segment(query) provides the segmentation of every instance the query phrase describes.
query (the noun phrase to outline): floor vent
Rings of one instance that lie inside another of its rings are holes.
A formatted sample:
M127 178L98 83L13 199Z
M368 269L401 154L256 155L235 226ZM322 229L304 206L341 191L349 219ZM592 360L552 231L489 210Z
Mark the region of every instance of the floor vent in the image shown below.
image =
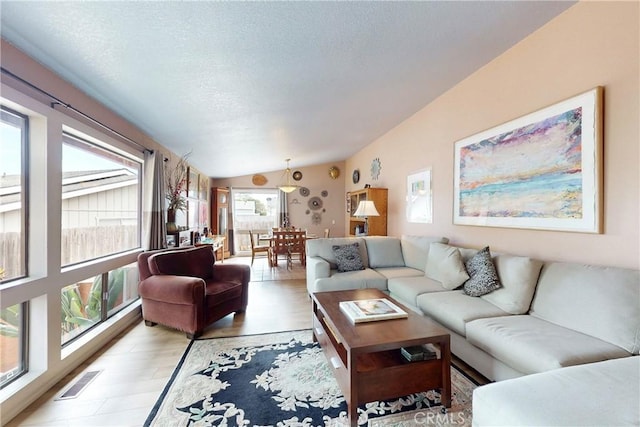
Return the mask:
M70 387L61 395L54 400L60 400L71 399L75 398L89 385L91 381L95 379L100 372L103 372L100 370L95 371L88 371L82 374L82 376Z

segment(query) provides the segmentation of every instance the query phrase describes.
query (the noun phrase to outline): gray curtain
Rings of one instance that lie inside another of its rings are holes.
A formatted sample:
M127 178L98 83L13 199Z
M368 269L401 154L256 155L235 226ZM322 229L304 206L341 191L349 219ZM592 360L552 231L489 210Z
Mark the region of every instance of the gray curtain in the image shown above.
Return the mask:
M143 204L143 249L148 250L161 249L166 247L166 226L165 215L164 160L163 155L156 150L153 152L145 151L144 159Z
M279 227L288 227L291 225L288 213L287 193L283 192L284 191L279 191L280 210Z

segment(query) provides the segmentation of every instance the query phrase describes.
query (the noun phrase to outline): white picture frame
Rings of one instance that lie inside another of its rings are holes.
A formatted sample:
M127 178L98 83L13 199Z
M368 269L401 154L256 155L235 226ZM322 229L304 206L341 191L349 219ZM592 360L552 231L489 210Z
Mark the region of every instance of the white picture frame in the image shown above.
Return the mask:
M519 118L455 142L453 224L594 233L602 233L603 176L602 155L602 109L603 87L599 87Z
M409 223L433 223L432 190L431 182L432 172L431 168L429 167L408 175L407 180L406 211L406 218Z

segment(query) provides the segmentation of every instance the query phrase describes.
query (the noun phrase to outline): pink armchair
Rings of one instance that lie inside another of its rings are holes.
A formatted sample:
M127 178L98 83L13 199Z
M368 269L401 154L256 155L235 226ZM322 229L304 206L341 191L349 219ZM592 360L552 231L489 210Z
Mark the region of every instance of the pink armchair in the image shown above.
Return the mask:
M188 338L192 339L201 335L205 327L233 312L244 312L248 301L248 284L250 280L250 267L245 265L215 264L215 256L210 245L169 250L150 251L141 253L137 258L140 277L138 292L141 298L143 317L147 326L154 326L159 323L186 332Z

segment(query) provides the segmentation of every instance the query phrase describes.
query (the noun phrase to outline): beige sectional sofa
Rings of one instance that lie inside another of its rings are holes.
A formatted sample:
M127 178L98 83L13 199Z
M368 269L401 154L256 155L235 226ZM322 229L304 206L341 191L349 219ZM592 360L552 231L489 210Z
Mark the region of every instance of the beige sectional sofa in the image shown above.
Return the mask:
M404 236L400 238L390 237L364 237L309 240L307 248L307 285L309 292L371 287L382 289L407 306L436 320L451 331L452 352L488 378L497 381L537 374L544 376L560 368L631 357L637 362L640 349L640 272L636 270L556 262L545 262L511 254L493 254L493 262L501 284L500 288L480 297L471 297L458 290L446 289L441 281L435 280L433 266L436 250L457 251L446 245L446 238ZM357 242L365 270L338 273L336 259L332 257L332 246ZM509 398L500 393L500 385L510 386L508 381L492 384L498 404L508 406ZM478 251L466 248L456 248L464 263ZM607 378L595 375L593 387L606 387ZM631 368L631 381L640 384L640 372ZM490 402L492 391L482 396L483 401ZM640 386L635 389L635 396L640 402ZM555 406L551 392L549 405ZM583 407L593 406L593 402L585 402ZM628 411L637 411L638 407L630 407ZM443 260L439 265L450 268Z

